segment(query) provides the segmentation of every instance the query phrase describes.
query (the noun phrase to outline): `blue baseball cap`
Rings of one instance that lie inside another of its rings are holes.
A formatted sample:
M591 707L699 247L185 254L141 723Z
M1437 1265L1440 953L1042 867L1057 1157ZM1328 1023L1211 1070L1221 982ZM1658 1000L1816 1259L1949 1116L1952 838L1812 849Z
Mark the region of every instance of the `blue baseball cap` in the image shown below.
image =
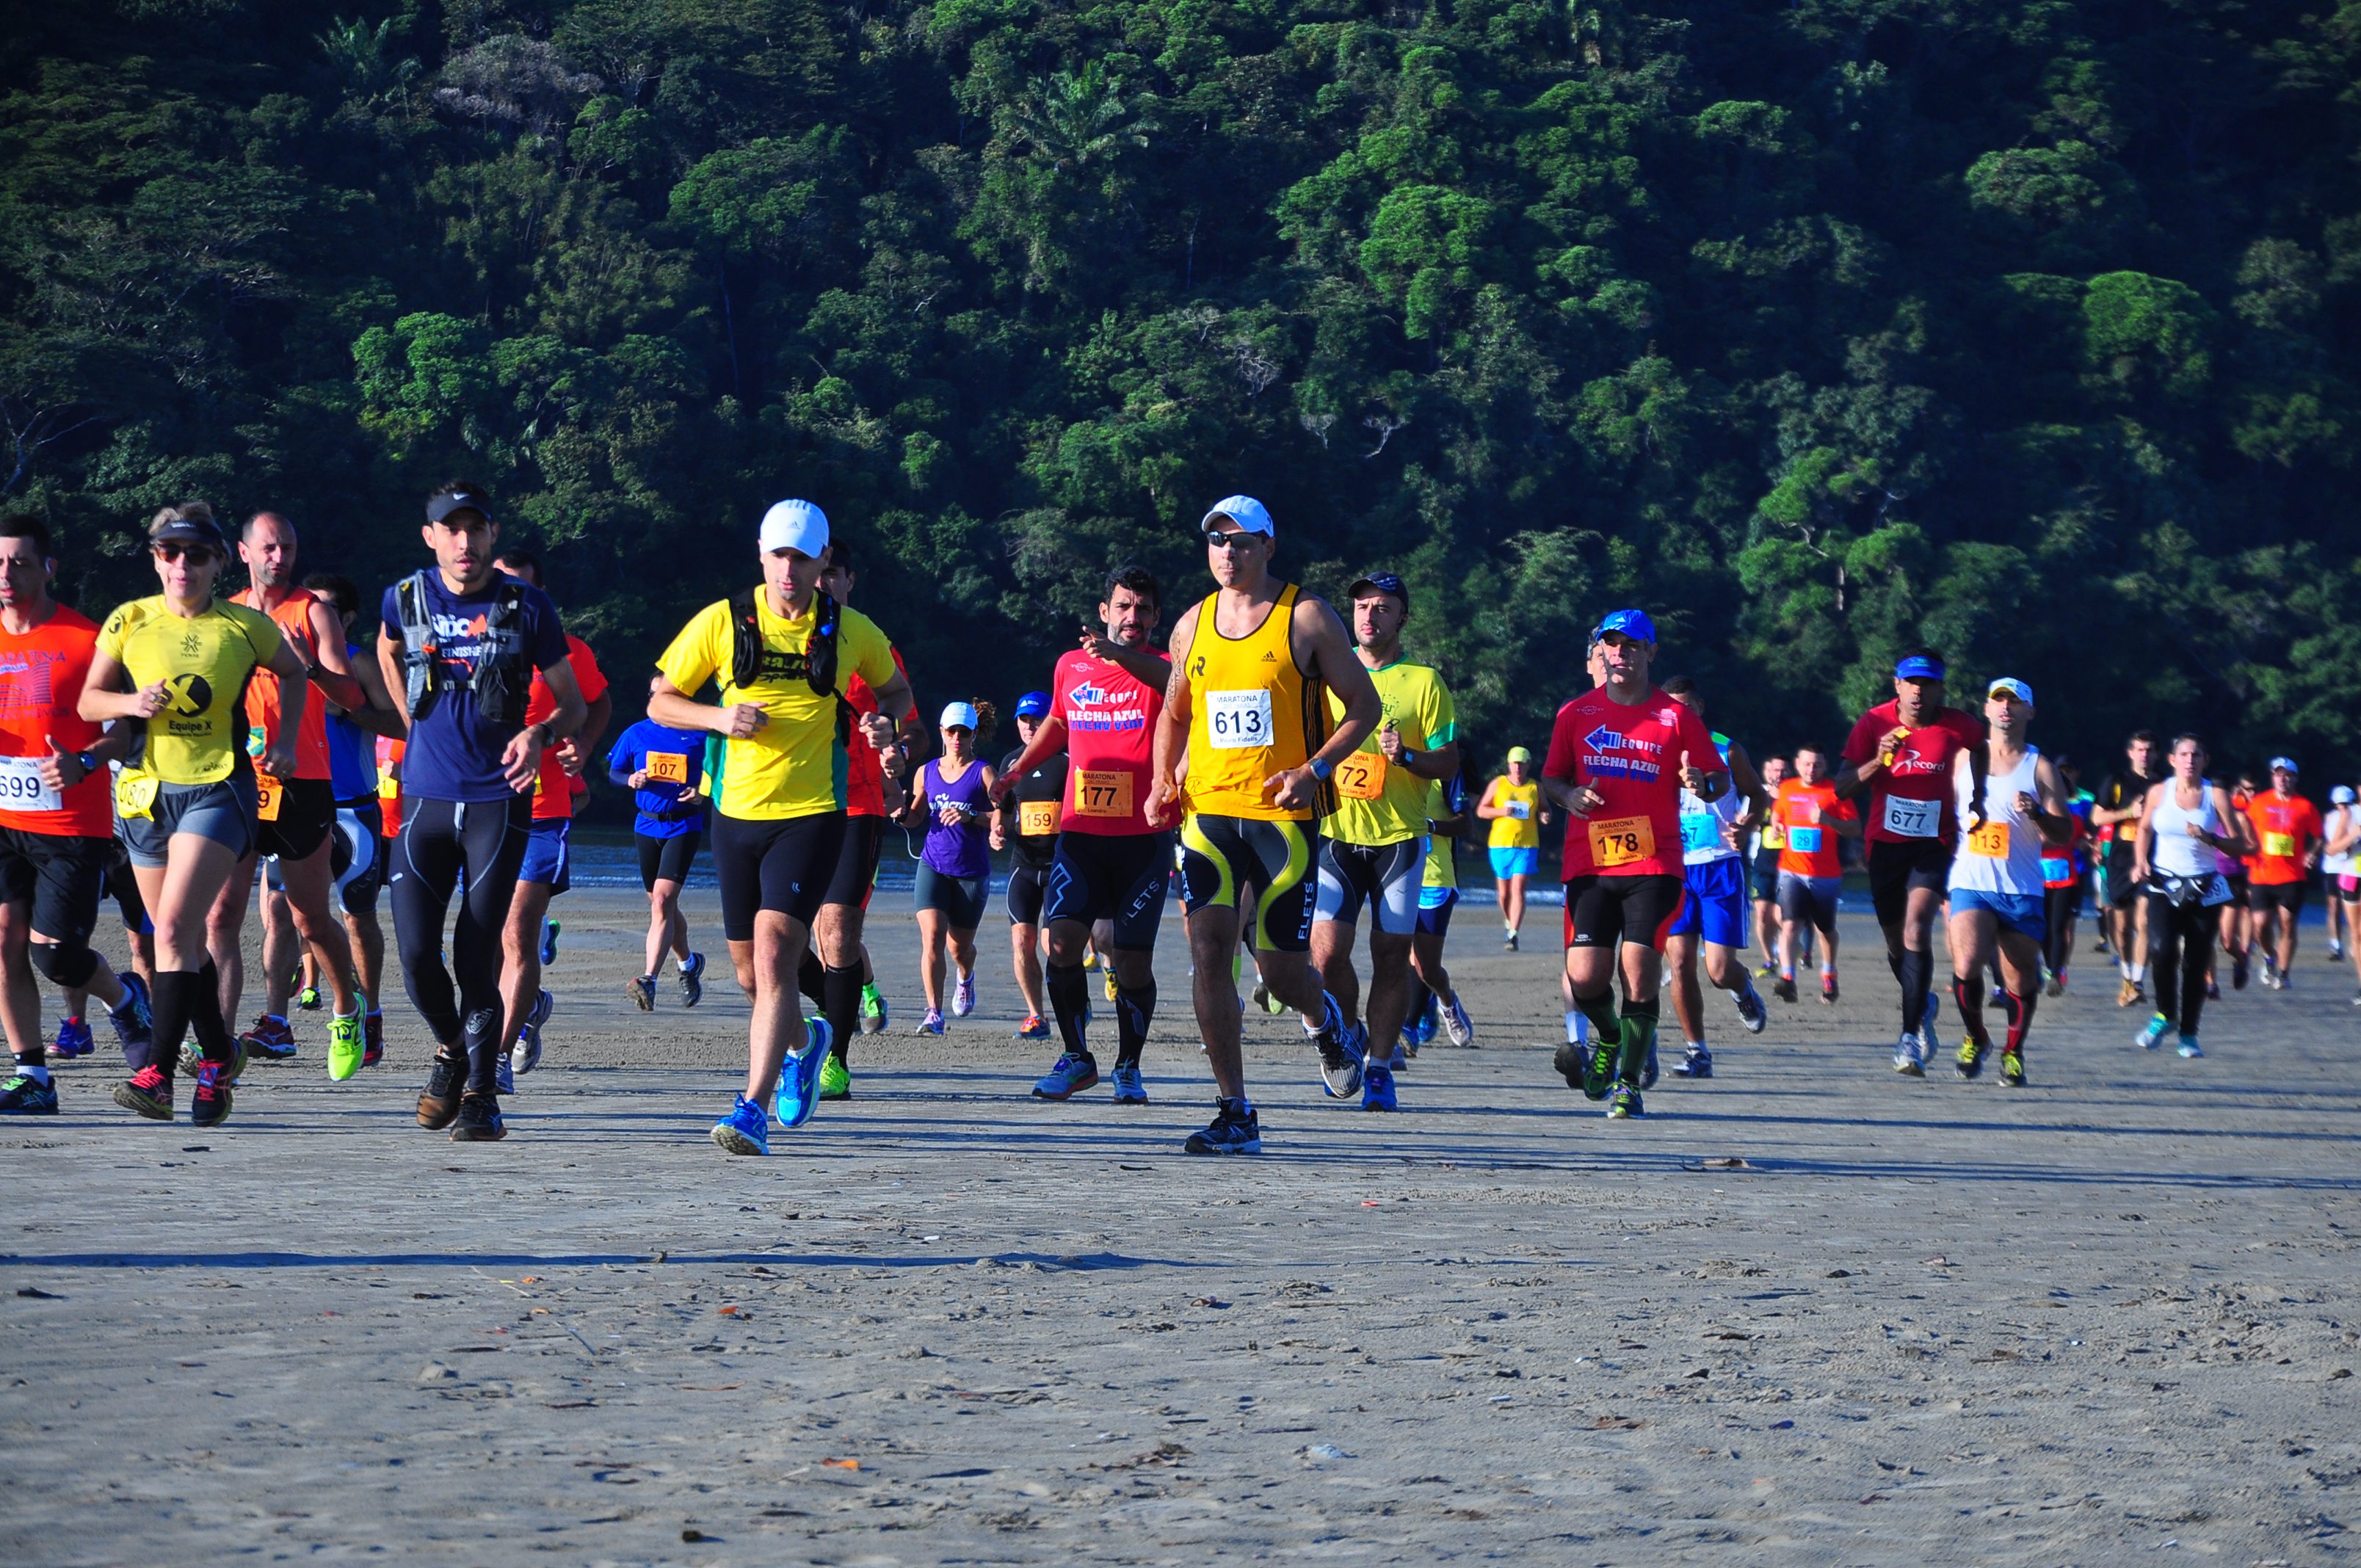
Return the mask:
M1620 633L1629 638L1652 644L1656 642L1656 633L1652 620L1644 611L1635 609L1626 609L1609 613L1591 630L1590 641L1595 645L1609 633Z
M1037 690L1027 694L1018 699L1014 710L1016 718L1041 717L1049 711L1051 702L1048 693Z
M2299 764L2290 756L2280 755L2271 759L2268 766L2271 771L2279 771L2283 770L2291 773L2300 773Z
M1266 508L1256 499L1243 495L1232 495L1214 503L1201 521L1201 532L1211 532L1216 518L1226 517L1235 521L1242 532L1275 537L1275 526Z
M1942 681L1946 675L1946 666L1941 660L1924 656L1912 656L1901 660L1894 668L1894 678L1904 679Z

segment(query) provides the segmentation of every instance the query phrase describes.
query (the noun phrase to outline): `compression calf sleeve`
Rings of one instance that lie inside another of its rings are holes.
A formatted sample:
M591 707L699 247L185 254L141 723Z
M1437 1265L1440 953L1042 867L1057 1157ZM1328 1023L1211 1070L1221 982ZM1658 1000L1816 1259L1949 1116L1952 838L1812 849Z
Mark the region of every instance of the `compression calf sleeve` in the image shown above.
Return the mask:
M234 1058L234 1047L221 1012L218 971L214 962L208 959L197 975L188 1001L189 1024L205 1060L226 1067Z
M2020 995L2013 992L2004 992L2006 1024L2005 1050L2021 1056L2024 1044L2035 1011L2036 995L2031 992Z
M807 946L798 968L797 989L817 1009L826 1011L825 967L815 950Z
M1594 1038L1602 1043L1619 1040L1621 1025L1614 1004L1612 988L1594 997L1585 997L1577 993L1575 1000L1576 1009L1590 1024Z
M197 972L159 970L154 972L151 986L151 1044L148 1060L130 1063L135 1071L153 1064L170 1080L176 1070L179 1049L188 1034L192 990L200 983Z
M1084 968L1078 963L1067 966L1049 964L1045 969L1046 986L1066 1053L1089 1058L1084 1019L1088 1009L1087 980Z
M1626 1002L1620 1025L1620 1078L1624 1084L1636 1087L1641 1081L1648 1056L1653 1046L1660 1014L1660 1001L1653 1000L1644 1003Z
M1119 981L1115 1005L1118 1035L1117 1066L1136 1069L1139 1066L1157 1003L1158 989L1152 977L1145 983L1136 987L1123 985Z
M859 1028L862 981L858 964L842 968L823 966L821 983L821 1011L831 1029L830 1055L843 1062L850 1038Z
M1991 1040L1984 1022L1981 976L1955 977L1952 991L1968 1037L1979 1054L1990 1050Z
M1933 966L1931 951L1904 949L1896 968L1901 990L1902 1029L1905 1034L1916 1035L1922 1026L1926 1000L1932 984Z

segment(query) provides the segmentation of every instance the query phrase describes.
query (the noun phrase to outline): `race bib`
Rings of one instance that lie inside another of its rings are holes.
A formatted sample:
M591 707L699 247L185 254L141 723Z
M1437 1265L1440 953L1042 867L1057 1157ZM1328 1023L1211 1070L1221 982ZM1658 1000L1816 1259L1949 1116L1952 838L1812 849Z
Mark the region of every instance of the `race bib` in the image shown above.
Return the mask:
M1908 799L1888 795L1884 799L1883 823L1885 831L1897 837L1912 839L1933 839L1938 835L1943 807L1939 801Z
M645 757L645 772L651 781L663 781L685 787L690 783L687 755L676 752L648 752Z
M1019 835L1028 837L1048 835L1059 831L1059 804L1054 801L1026 801L1019 803Z
M381 801L392 801L399 798L401 791L398 776L389 773L380 773L377 793Z
M26 757L0 757L0 808L27 812L61 811L63 803L59 793L49 788L39 771L39 759Z
M1102 818L1128 818L1135 815L1135 774L1122 770L1078 770L1074 776L1074 811L1080 817Z
M1721 830L1721 818L1713 813L1684 813L1680 819L1685 851L1717 850L1725 847Z
M1587 823L1588 839L1594 864L1600 869L1610 869L1653 858L1655 850L1652 822L1642 815L1593 821Z
M2061 883L2070 879L2072 865L2070 859L2044 856L2041 864L2045 883Z
M1530 819L1532 814L1531 805L1523 801L1512 801L1507 804L1506 811L1509 817L1515 820L1521 821Z
M257 773L257 817L258 821L274 822L279 818L283 799L283 785L281 782L265 773Z
M1362 801L1375 800L1382 795L1389 767L1387 760L1382 753L1355 751L1336 764L1332 777L1341 798Z
M2266 831L2261 837L2261 852L2264 857L2286 859L2294 857L2296 853L2296 841L2294 836L2287 833Z
M116 775L115 795L117 814L126 818L148 818L159 794L159 781L155 775L126 768Z
M2114 836L2118 841L2130 842L2136 839L2138 831L2137 821L2118 823L2113 830Z
M1764 826L1762 835L1762 848L1774 850L1789 847L1794 842L1793 832L1782 825L1775 822ZM1814 852L1796 845L1800 852ZM1817 849L1816 839L1814 849Z
M1244 691L1213 691L1206 694L1207 718L1210 744L1216 749L1257 749L1269 747L1275 738L1271 693L1268 688Z
M1797 825L1789 828L1786 835L1786 847L1800 855L1813 855L1821 851L1824 829L1820 827Z
M2002 859L2010 855L2011 828L2007 822L1987 822L1983 827L1974 829L1968 835L1967 845L1970 853L1986 858Z

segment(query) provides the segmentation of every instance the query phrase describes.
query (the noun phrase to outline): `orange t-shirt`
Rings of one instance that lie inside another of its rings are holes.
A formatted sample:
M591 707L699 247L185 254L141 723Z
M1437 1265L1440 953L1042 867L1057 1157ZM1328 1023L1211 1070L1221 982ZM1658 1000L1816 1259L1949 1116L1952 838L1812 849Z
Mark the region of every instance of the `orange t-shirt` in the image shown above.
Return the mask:
M554 744L544 751L534 788L533 816L534 821L572 817L577 780L566 773ZM568 661L586 705L606 694L609 685L588 646L580 638L567 633ZM526 727L547 720L556 711L556 700L543 674L534 671L525 717Z
M1782 782L1773 807L1773 820L1784 829L1785 842L1779 852L1779 871L1808 878L1829 878L1842 874L1836 832L1826 824L1858 819L1853 803L1839 798L1831 782L1807 785L1793 778Z
M319 693L309 694L295 749L295 779L327 781L332 774L325 729L325 703ZM267 612L307 666L317 663L318 651L312 634L311 608L318 600L310 590L297 588L277 608ZM277 739L280 712L280 683L269 670L257 670L246 691L246 706L249 723L262 727L267 742ZM236 596L233 602L260 610L258 589L249 588Z
M402 798L399 770L406 747L406 740L379 736L375 739L382 833L388 839L397 835L401 827Z
M2258 851L2250 858L2250 881L2257 885L2270 886L2301 883L2306 876L2305 857L2310 839L2323 835L2323 822L2316 806L2300 795L2282 797L2268 789L2253 796L2245 808L2254 831Z
M100 739L101 726L79 718L77 707L97 642L98 626L71 609L58 606L48 621L18 637L0 630L0 759L36 759L48 756L50 739L69 753L86 750ZM110 772L103 766L82 782L60 792L58 808L0 809L0 826L47 836L107 838L113 830ZM0 764L0 801L28 803L44 794L32 768L20 762Z

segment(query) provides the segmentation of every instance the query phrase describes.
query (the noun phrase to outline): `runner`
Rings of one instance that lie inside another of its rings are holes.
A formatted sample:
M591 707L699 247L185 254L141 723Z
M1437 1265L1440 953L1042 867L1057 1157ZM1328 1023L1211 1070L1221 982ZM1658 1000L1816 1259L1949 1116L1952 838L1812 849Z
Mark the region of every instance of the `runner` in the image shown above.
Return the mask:
M1777 900L1780 850L1784 846L1784 827L1776 819L1775 807L1781 787L1791 774L1788 759L1776 756L1764 760L1760 770L1763 788L1773 809L1756 825L1748 859L1750 896L1752 903L1754 937L1761 960L1756 971L1757 978L1774 978L1779 974L1778 957L1779 912Z
M2046 938L2044 961L2046 975L2044 994L2052 998L2065 994L2089 862L2090 817L2095 804L2093 796L2080 788L2079 767L2064 754L2053 754L2050 759L2061 782L2071 823L2068 839L2062 845L2045 846L2043 861Z
M2182 734L2171 744L2171 779L2150 786L2136 839L2135 879L2145 888L2158 1009L2136 1038L2144 1048L2154 1049L2177 1030L2182 1058L2202 1057L2198 1029L2206 996L2204 980L2218 924L2214 912L2229 904L2232 894L2221 863L2249 848L2251 828L2223 787L2204 776L2206 751L2197 736Z
M1096 1084L1100 1073L1086 1036L1091 1015L1085 959L1095 933L1103 933L1107 975L1115 987L1116 1060L1111 1075L1116 1104L1148 1103L1140 1063L1159 998L1152 959L1171 877L1172 838L1144 813L1152 777L1154 739L1171 671L1170 660L1149 642L1161 613L1160 585L1145 568L1123 565L1109 575L1099 600L1097 631L1087 630L1054 667L1048 713L994 792L1005 799L1016 769L1029 770L1062 751L1069 762L1043 914L1049 940L1047 987L1063 1049L1032 1092L1044 1099L1065 1100Z
M1894 699L1872 708L1858 720L1844 747L1835 789L1845 799L1867 792L1863 819L1872 901L1901 992L1901 1033L1894 1059L1895 1071L1918 1076L1937 1047L1933 1021L1931 932L1946 887L1958 830L1951 778L1952 761L1963 748L1970 751L1971 771L1982 779L1983 727L1975 718L1944 704L1944 663L1932 650L1917 649L1905 653L1894 666ZM1982 802L1980 786L1969 794L1970 802Z
M500 531L482 487L454 479L428 497L422 536L436 562L384 591L377 652L387 689L401 692L409 729L401 764L401 809L388 879L408 993L438 1045L416 1113L421 1127L449 1130L453 1141L494 1141L506 1135L497 1096L510 1036L502 987L502 937L528 846L534 789L545 751L577 730L587 714L558 614L544 592L497 571L492 553ZM546 720L526 720L533 672L544 674L556 705ZM461 895L448 970L442 953L445 921L455 890Z
M364 1067L376 1066L383 1058L382 982L386 939L377 909L388 863L377 751L399 734L401 720L379 668L350 638L361 607L358 590L348 578L324 574L307 578L304 587L327 603L341 627L348 667L369 701L366 711L349 711L331 707L325 725L337 817L330 845L330 866L346 930L357 960L364 1005ZM282 894L273 905L287 905ZM275 906L272 919L283 917Z
M2134 731L2125 743L2126 766L2103 782L2090 817L2094 837L2104 843L2104 854L2097 856L2104 901L2101 914L2102 927L2115 955L2121 976L2116 1005L2130 1006L2144 1003L2148 945L2143 923L2149 909L2133 879L2138 823L2148 792L2160 779L2158 739L2152 730Z
M2330 794L2331 808L2323 825L2323 849L2320 863L2330 957L2337 960L2346 957L2346 946L2354 932L2341 891L2353 870L2346 835L2355 814L2353 807L2354 793L2347 785L2334 785Z
M2253 917L2252 941L2263 954L2263 981L2267 989L2289 990L2298 927L2312 872L2317 867L2324 840L2321 816L2315 804L2294 793L2299 769L2293 759L2283 755L2270 760L2270 788L2254 795L2246 809L2252 829L2253 853L2248 900Z
M1679 798L1686 899L1668 933L1664 960L1672 968L1674 1009L1684 1034L1685 1058L1672 1069L1675 1076L1700 1080L1713 1077L1713 1060L1707 1040L1698 969L1702 943L1705 972L1715 987L1730 993L1747 1030L1760 1034L1768 1015L1748 969L1748 905L1743 847L1755 824L1769 817L1769 800L1742 746L1719 732L1710 733L1731 784L1710 803L1684 786ZM1664 683L1661 690L1703 720L1703 701L1690 677L1682 674ZM1653 1086L1655 1065L1653 1054L1642 1073L1642 1089Z
M710 799L710 759L720 744L718 737L662 725L645 718L623 730L607 758L609 783L632 791L635 809L634 835L642 883L650 900L650 921L644 942L644 972L627 984L627 993L642 1013L654 1010L658 977L667 952L675 956L683 1007L694 1008L701 999L704 959L690 948L688 923L680 907L680 896L704 838Z
M2361 806L2352 787L2340 784L2333 788L2331 797L2335 812L2324 828L2330 852L2343 855L2347 862L2329 894L2341 906L2346 923L2348 957L2356 970L2356 989L2353 1005L2361 1006L2361 942L2352 939L2350 933L2361 932Z
M2221 910L2221 943L2233 958L2233 990L2245 990L2250 977L2250 959L2257 919L2250 902L2250 878L2255 863L2256 839L2249 824L2245 853L2222 856L2222 866L2232 894L2231 903ZM2260 788L2251 773L2240 772L2229 795L2232 805L2243 821ZM2209 986L2208 1000L2219 999L2218 986Z
M1341 1004L1345 1029L1356 1031L1367 1047L1361 1083L1363 1111L1386 1113L1399 1109L1391 1063L1407 1014L1411 959L1430 846L1424 834L1430 783L1456 776L1459 763L1455 707L1448 689L1435 670L1402 657L1401 633L1411 610L1405 584L1393 573L1377 573L1358 578L1347 587L1356 656L1378 692L1383 718L1376 731L1338 762L1332 780L1338 802L1322 827L1311 954L1333 1000ZM1361 997L1352 958L1356 927L1365 904L1369 913L1370 978L1366 1020L1356 1021ZM1327 696L1329 722L1344 718L1345 700L1333 690Z
M2009 1088L2026 1085L2024 1046L2038 998L2046 936L2043 860L2048 845L2064 843L2074 823L2055 768L2026 738L2036 707L2028 684L2004 676L1990 683L1983 713L1991 736L1985 742L1986 767L1977 770L1967 751L1953 760L1954 817L1964 823L1982 819L1958 839L1949 878L1950 910L1948 936L1953 968L1953 992L1966 1035L1954 1066L1962 1079L1978 1077L1992 1044L1983 1018L1983 975L1996 958L2005 988L2006 1032L2001 1056L2001 1081ZM1971 792L1982 784L1981 811Z
M553 996L541 984L544 965L554 959L556 926L546 919L552 898L570 888L570 837L577 794L587 792L579 777L611 721L612 705L608 683L590 648L580 637L566 633L567 662L588 712L578 733L566 736L543 752L533 791L529 838L504 931L503 992L511 1049L500 1073L501 1092L512 1091L512 1075L533 1071L543 1055L543 1028L552 1011ZM502 549L494 565L504 576L544 591L538 555L526 548ZM524 717L528 726L546 722L556 712L556 699L548 681L536 671L533 678Z
M260 860L272 860L292 913L291 927L277 932L265 921L263 1010L240 1043L251 1058L269 1062L291 1060L298 1048L285 1013L302 953L282 940L290 933L324 959L335 1012L329 1024L328 1076L340 1081L358 1071L367 1050L358 978L346 930L330 905L334 881L329 847L336 809L325 723L327 701L349 710L368 707L368 695L352 675L344 633L328 604L296 584L297 531L280 515L264 510L248 519L237 547L251 581L231 602L262 612L276 623L325 700L311 702L294 740L295 772L283 779L266 773L258 777L258 823L254 848L218 895L209 916L208 946L222 979L221 1006L225 1018L236 1017L243 982L242 935ZM276 679L258 679L244 693L248 725L266 740L277 732L283 695ZM181 1063L183 1070L197 1070L193 1051Z
M920 970L927 1012L915 1033L939 1037L946 1032L942 992L944 949L947 942L956 976L950 1014L965 1018L976 1006L974 938L988 899L990 792L996 774L974 755L979 737L987 742L997 725L993 704L953 701L944 708L939 721L943 755L923 765L904 817L927 823L914 888L914 908L920 938Z
M1532 757L1529 749L1520 744L1508 751L1504 773L1489 782L1477 806L1477 817L1489 822L1488 849L1503 917L1505 950L1517 951L1530 879L1537 873L1541 828L1549 819L1542 806L1540 785L1532 776Z
M1412 979L1405 1034L1419 1047L1431 1041L1437 1024L1454 1047L1471 1047L1475 1032L1473 1024L1452 983L1442 958L1451 916L1459 897L1455 863L1455 843L1468 833L1470 817L1463 773L1430 783L1426 823L1430 847L1422 875L1417 927L1411 948Z
M148 990L135 973L118 978L89 944L99 916L102 885L115 852L108 765L127 751L137 727L121 724L110 734L80 715L79 703L98 641L99 627L49 596L55 567L50 533L38 519L20 515L0 521L0 1017L14 1060L14 1072L0 1089L0 1115L55 1115L60 1104L49 1073L36 973L72 993L94 993L108 1004L109 1019L132 1065L144 1068L151 1034Z
M1307 952L1314 905L1318 808L1334 806L1331 774L1377 729L1381 701L1333 609L1272 575L1276 529L1262 502L1238 494L1219 501L1200 520L1217 590L1183 613L1173 629L1174 666L1157 730L1147 821L1159 824L1181 806L1182 893L1191 954L1193 1007L1217 1091L1215 1117L1183 1146L1197 1154L1259 1153L1259 1118L1246 1094L1240 1040L1241 1011L1231 959L1241 938L1241 888L1259 885L1250 924L1262 981L1276 999L1299 1012L1322 1057L1323 1086L1332 1097L1345 1098L1360 1087L1359 1059L1367 1047L1310 967ZM1324 686L1345 696L1345 718L1330 732ZM1176 775L1185 753L1189 769L1185 793Z
M1842 872L1839 840L1861 837L1860 816L1850 802L1840 798L1827 775L1828 757L1819 748L1806 745L1795 756L1796 776L1784 782L1773 805L1771 824L1784 843L1778 860L1777 903L1782 919L1774 994L1789 1004L1796 1002L1796 959L1817 935L1820 956L1820 992L1824 1004L1833 1005L1839 995L1837 915L1839 909Z
M1043 729L1050 707L1050 695L1037 690L1021 696L1014 712L1021 744L1003 760L994 780L1010 780L1008 787L993 790L994 804L1001 808L992 822L992 849L1013 849L1006 892L1015 974L1027 1011L1016 1036L1026 1041L1049 1039L1050 1028L1043 1017L1042 910L1050 867L1055 856L1061 806L1068 792L1069 760L1062 751L1046 754L1039 762L1019 773L1016 767ZM1016 808L1013 814L1006 806L1012 795Z
M152 1045L146 1062L113 1094L117 1103L147 1118L169 1121L173 1117L173 1074L184 1036L193 1031L201 1051L190 1113L196 1125L215 1125L229 1115L243 1054L233 1044L220 1005L220 980L204 943L207 913L241 864L249 864L256 844L256 772L245 751L246 718L239 697L258 668L280 676L283 721L263 748L263 770L276 777L292 777L306 701L307 668L271 618L237 604L214 602L213 587L228 557L228 543L202 501L159 510L150 525L148 542L163 592L118 606L102 628L76 711L90 722L132 719L135 738L144 731L144 754L118 773L113 793L121 832L156 928Z
M754 1157L768 1154L768 1101L775 1086L784 1125L800 1126L815 1109L831 1031L824 1017L810 1028L796 1003L795 987L811 929L847 831L841 774L855 731L845 688L854 674L870 683L884 711L903 721L913 714L910 694L884 633L867 618L818 590L829 542L828 519L809 501L790 499L767 510L757 539L763 585L708 607L688 622L660 660L647 716L661 725L720 734L730 740L714 820L713 849L733 968L752 1005L746 1089L711 1135L729 1153ZM697 702L692 696L717 678L720 703Z

